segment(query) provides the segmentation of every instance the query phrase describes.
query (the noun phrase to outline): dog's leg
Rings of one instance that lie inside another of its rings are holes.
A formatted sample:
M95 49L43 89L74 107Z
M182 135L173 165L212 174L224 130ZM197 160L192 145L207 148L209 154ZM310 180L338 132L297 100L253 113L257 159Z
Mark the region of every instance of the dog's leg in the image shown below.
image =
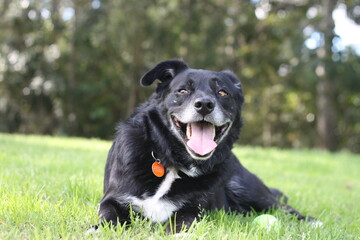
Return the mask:
M167 234L168 233L172 233L172 234L180 232L184 227L187 231L188 230L194 221L199 219L200 217L200 208L198 207L186 207L176 212L176 213L169 221L169 223L166 229Z
M279 203L276 207L284 210L288 213L296 216L298 220L305 220L309 222L311 222L317 219L314 218L309 216L305 216L303 215L292 207L290 205Z
M292 207L288 205L279 203L281 204L280 205L279 208L283 209L287 212L294 215L300 220L304 220L308 222L308 224L314 228L317 228L322 227L323 223L317 219L310 216L305 216L301 214L296 210Z
M313 221L314 218L305 216L301 214L296 210L292 207L286 204L287 199L282 192L274 188L270 189L256 176L243 167L238 165L238 174L232 177L232 178L227 184L227 196L230 203L230 208L240 212L246 213L252 210L259 212L267 211L273 209L284 209L287 213L295 215L299 220L304 220ZM284 203L281 202L281 198L283 198Z
M278 202L275 207L278 208L285 210L288 213L294 215L300 220L307 220L308 222L312 222L317 220L316 219L312 217L303 215L299 212L289 205L287 205L288 199L288 197L284 195L281 191L275 188L269 188L270 190L278 201Z
M122 224L126 222L129 223L130 221L130 208L117 202L117 201L112 199L108 199L106 200L101 202L99 212L100 220L102 225L109 223L115 226L118 224Z
M279 190L275 188L269 188L271 192L272 192L276 199L277 199L281 202L285 203L285 205L288 201L288 197L285 195Z

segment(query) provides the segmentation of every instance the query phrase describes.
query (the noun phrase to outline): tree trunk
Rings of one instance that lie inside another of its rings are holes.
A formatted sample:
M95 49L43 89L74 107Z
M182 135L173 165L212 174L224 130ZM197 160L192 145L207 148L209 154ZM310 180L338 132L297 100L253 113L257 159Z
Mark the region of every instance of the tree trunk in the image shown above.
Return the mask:
M336 77L336 74L332 65L332 50L334 34L333 32L334 26L334 21L332 17L332 13L336 6L337 0L322 0L323 12L323 18L320 24L320 29L324 35L324 46L318 50L318 54L320 61L315 73L321 78L316 88L317 100L317 125L318 147L322 149L326 149L330 151L335 151L337 148L338 139L337 138L337 113L335 104L336 98L336 91L334 85L334 81Z
M266 147L271 147L272 145L272 120L268 117L270 113L271 91L270 89L265 89L264 92L263 97L262 112L263 122L262 137L263 145Z
M132 54L133 58L132 67L131 66L132 76L129 80L129 98L127 107L126 112L126 116L129 117L133 112L139 102L140 96L139 97L140 89L139 82L142 75L143 74L144 54L143 44L146 38L144 32L135 31L130 37L130 41L129 46L132 50ZM138 10L137 15L134 15L135 19L138 18L138 23L142 28L146 28L146 18L142 17L146 15L145 11L146 7L146 3L145 6L141 6Z
M335 151L337 148L337 136L336 132L337 126L337 115L336 110L334 106L334 85L331 80L326 79L319 82L316 89L317 93L317 125L318 143L318 147L322 149L326 149L330 151Z

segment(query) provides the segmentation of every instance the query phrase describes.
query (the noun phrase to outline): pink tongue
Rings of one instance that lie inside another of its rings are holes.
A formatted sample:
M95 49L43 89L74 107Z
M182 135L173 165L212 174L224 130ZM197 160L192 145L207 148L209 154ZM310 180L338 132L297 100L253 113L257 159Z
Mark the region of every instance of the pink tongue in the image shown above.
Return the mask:
M190 123L188 124L192 125L187 127L191 127L191 135L189 140L186 145L190 148L196 153L202 156L206 155L215 149L217 145L215 141L213 139L213 134L214 126L210 124L202 123Z

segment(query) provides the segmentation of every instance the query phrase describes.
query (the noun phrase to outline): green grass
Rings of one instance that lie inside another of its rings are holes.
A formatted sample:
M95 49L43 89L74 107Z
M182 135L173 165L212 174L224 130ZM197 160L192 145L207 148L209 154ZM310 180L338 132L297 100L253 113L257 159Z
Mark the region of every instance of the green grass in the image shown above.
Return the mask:
M115 231L108 227L93 235L85 235L86 230L98 222L97 215L98 204L102 194L103 171L110 142L76 138L59 138L0 134L0 239L207 239L348 239L360 239L360 156L344 152L333 154L311 150L280 150L238 146L234 151L246 167L265 181L267 185L280 188L288 195L290 204L301 212L319 218L325 225L321 228L313 228L306 223L298 221L278 210L272 213L281 221L280 231L268 231L260 229L252 224L255 215L245 217L234 214L228 215L221 211L206 214L203 220L193 225L188 231L175 235L166 234L163 226L151 224L134 216L135 221L128 229L120 228Z

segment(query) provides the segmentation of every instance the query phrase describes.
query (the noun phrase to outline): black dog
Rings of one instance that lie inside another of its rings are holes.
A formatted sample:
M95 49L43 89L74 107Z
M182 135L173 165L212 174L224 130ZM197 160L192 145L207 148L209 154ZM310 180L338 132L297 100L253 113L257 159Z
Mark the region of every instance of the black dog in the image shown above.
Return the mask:
M155 222L165 222L176 213L176 226L184 224L188 226L198 217L201 210L222 209L244 213L268 210L272 208L282 208L302 220L307 218L289 206L279 201L281 197L285 198L279 190L269 188L259 179L242 166L231 150L234 143L238 137L241 126L241 109L244 100L240 83L236 76L228 71L216 72L205 70L190 69L182 60L170 60L161 62L142 77L141 82L143 86L151 85L156 79L160 80L156 91L147 102L140 106L130 118L118 126L116 138L109 152L105 171L104 196L101 201L99 213L103 222L110 222L114 225L130 221L130 208Z

